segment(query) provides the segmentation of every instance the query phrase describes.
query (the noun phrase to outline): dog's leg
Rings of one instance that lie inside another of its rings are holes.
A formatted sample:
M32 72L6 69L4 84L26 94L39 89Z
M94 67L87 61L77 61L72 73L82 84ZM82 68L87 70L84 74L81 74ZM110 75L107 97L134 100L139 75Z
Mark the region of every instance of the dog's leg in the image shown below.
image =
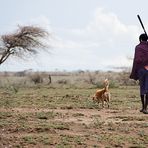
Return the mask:
M111 94L109 92L108 99L108 109L110 105L110 102Z
M109 101L107 101L108 109L109 107Z
M104 100L102 100L102 108L104 108Z

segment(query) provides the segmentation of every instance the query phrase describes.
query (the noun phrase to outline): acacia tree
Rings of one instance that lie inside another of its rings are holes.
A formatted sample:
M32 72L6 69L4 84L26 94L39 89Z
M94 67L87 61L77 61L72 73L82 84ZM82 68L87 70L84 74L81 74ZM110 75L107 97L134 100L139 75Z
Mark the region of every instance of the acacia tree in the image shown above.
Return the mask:
M44 48L47 46L41 40L47 36L48 36L48 32L42 28L38 27L30 26L19 26L18 30L14 33L6 35L2 35L1 37L0 54L0 65L6 61L11 55L21 56L22 57L26 54L30 53L35 54L38 52L38 49Z

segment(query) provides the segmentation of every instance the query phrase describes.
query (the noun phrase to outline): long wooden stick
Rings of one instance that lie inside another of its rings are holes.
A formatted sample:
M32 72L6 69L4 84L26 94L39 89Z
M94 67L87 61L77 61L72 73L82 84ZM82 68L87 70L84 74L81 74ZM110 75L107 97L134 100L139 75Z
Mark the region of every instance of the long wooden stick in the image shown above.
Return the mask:
M142 21L139 15L137 15L138 18L143 29L145 34L147 35L147 33L144 26Z

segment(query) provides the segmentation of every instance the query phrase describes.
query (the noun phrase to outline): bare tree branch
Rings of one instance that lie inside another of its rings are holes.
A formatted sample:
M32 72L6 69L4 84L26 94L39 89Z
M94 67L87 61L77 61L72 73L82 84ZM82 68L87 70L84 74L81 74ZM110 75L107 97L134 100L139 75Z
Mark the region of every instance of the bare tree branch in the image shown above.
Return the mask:
M20 56L24 56L24 53L30 53L35 54L39 51L36 49L40 49L48 47L42 41L42 39L46 38L49 35L47 31L42 28L38 27L30 26L19 26L18 30L15 33L7 35L2 35L1 38L2 45L0 45L0 64L1 64L7 60L9 56L13 54L13 55Z

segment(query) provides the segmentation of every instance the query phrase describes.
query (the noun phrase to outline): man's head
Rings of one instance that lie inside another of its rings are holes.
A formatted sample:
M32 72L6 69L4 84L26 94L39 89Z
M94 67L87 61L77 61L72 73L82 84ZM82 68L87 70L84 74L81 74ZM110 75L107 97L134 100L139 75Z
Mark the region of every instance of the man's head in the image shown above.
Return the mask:
M143 41L147 41L148 39L147 35L144 33L139 36L139 40L140 42Z

